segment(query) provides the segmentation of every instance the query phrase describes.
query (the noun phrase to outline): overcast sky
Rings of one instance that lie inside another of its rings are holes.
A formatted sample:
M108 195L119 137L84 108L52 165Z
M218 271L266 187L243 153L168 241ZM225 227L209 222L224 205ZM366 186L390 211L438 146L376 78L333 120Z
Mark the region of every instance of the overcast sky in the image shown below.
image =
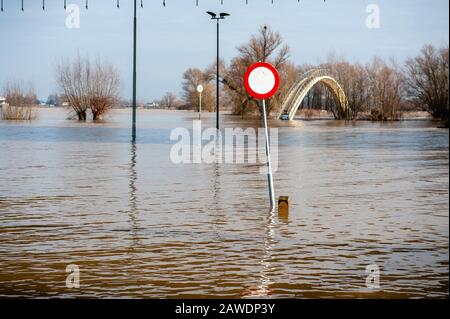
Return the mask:
M235 55L237 46L247 41L260 25L267 24L280 33L291 48L291 60L297 64L323 62L330 52L345 56L353 61L366 62L376 55L383 57L395 56L400 62L416 54L425 43L448 46L449 32L449 0L326 0L273 0L248 0L249 5L245 5L246 0L223 0L224 6L220 5L220 0L199 0L199 6L195 7L196 0L166 0L166 7L162 6L162 0L144 0L144 9L139 9L138 62L138 99L147 101L159 98L167 91L180 92L182 72L190 67L204 67L213 62L215 57L215 25L204 12L208 10L229 12L231 16L221 23L221 55L227 62ZM66 0L81 6L80 29L67 29L66 24L67 13L63 10L63 0L46 0L46 12L41 11L41 0L25 0L25 12L20 11L20 0L4 0L5 11L0 14L0 88L9 79L33 82L40 98L45 100L50 93L57 91L55 80L55 66L59 60L80 54L109 61L120 71L123 80L122 93L125 98L131 97L132 59L132 0L121 0L121 9L116 9L116 0L89 0L89 10L84 9L85 0ZM372 3L380 6L380 29L366 28L366 7Z

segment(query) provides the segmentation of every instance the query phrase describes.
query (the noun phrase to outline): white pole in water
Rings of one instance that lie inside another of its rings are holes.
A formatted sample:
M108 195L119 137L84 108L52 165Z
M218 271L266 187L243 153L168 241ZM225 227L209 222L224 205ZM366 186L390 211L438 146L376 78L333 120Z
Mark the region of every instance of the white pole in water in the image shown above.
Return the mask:
M199 120L201 119L202 105L202 94L200 91L199 96Z
M271 163L270 152L270 146L268 132L267 123L266 110L265 99L261 100L261 105L263 117L263 124L265 131L265 144L266 150L267 164L268 174L267 172L270 201L271 211L272 212L276 211L275 210L275 201L273 185L273 179Z

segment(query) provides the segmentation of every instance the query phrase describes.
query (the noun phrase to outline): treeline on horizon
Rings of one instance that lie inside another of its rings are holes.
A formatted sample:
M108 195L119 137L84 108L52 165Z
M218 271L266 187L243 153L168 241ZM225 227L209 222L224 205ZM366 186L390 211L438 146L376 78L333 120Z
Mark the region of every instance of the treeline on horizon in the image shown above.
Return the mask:
M221 109L231 110L233 114L242 116L260 113L258 102L249 95L244 88L243 77L248 67L257 60L271 63L279 71L281 82L279 90L266 104L268 113L276 114L290 90L300 79L304 73L312 69L325 69L337 80L344 90L351 110L350 115L353 120L363 118L380 121L401 119L404 111L426 111L435 119L442 120L448 128L449 98L449 45L438 48L431 45L425 45L419 54L400 65L393 57L387 61L376 57L366 64L352 63L342 57L329 56L326 62L317 65L305 64L299 66L290 61L290 47L283 42L282 35L263 25L247 42L237 48L237 55L228 63L219 61L221 90ZM63 61L58 65L55 74L60 93L49 96L47 104L59 105L68 107L79 121L85 121L90 113L94 121L100 119L113 107L126 107L131 104L119 97L121 79L116 69L109 63L98 60L93 63L87 58L78 57L71 61ZM182 94L181 98L170 92L151 106L157 108L199 110L197 86L202 84L204 88L202 95L202 110L215 112L216 106L215 90L216 62L205 69L190 68L182 74ZM7 82L3 91L6 102L1 109L3 120L29 120L34 118L33 106L38 103L33 85L26 86L19 82ZM332 113L336 119L341 119L349 114L340 114L337 101L329 89L323 83L318 83L308 93L302 102L301 108L306 109L326 110Z
M304 73L312 69L326 69L339 82L346 94L353 119L366 118L373 120L400 120L404 111L427 111L433 118L448 122L449 102L449 46L438 48L426 44L418 55L407 60L404 64L399 64L393 57L387 61L375 56L370 63L352 63L342 57L329 56L326 62L318 65L306 64L298 66L291 61L289 55L289 47L284 43L280 34L272 30L264 25L248 42L237 48L238 54L227 66L222 60L220 64L220 74L222 107L229 108L237 115L258 114L260 110L257 101L247 94L243 84L243 76L247 68L256 61L265 61L275 66L280 73L281 83L279 91L267 104L269 113L276 113L280 108L291 87L298 82ZM202 98L204 110L215 111L215 83L216 63L204 69L190 68L184 72L182 85L183 91L183 108L196 110L198 106L198 94L195 88L201 83L205 88ZM301 107L309 109L320 109L330 111L339 120L345 115L339 113L336 99L324 84L318 83L309 92L303 101Z

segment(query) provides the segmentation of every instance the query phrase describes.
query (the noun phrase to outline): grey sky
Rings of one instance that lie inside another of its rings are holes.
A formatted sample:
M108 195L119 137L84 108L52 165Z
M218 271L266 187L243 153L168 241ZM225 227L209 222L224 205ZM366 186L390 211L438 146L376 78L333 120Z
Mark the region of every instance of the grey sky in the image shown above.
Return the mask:
M291 48L291 60L297 64L322 62L330 52L345 56L353 61L367 62L375 55L383 57L394 56L400 61L416 54L425 43L448 46L449 30L449 2L445 0L326 0L299 0L274 0L275 4L271 5L271 0L249 0L250 5L245 5L245 0L224 0L224 6L220 5L220 0L199 0L199 7L195 7L195 0L166 0L167 4L164 9L161 0L144 0L144 9L139 9L138 98L146 101L161 97L167 91L180 92L181 74L189 67L204 67L213 62L215 57L215 26L204 11L225 11L233 14L221 23L221 54L227 62L236 54L236 47L244 42L264 23L281 33ZM81 6L81 29L66 29L65 22L67 14L63 9L63 0L46 0L46 12L41 11L41 0L25 0L25 12L20 12L20 1L4 0L5 10L0 16L0 88L9 78L33 82L41 99L58 90L54 80L55 66L60 59L71 57L79 53L94 58L99 57L113 63L120 72L123 80L122 91L124 97L129 98L131 93L132 39L132 1L121 0L121 9L116 9L116 0L89 0L89 11L84 10L84 0L67 0ZM367 4L375 3L381 8L381 29L368 29L365 24Z

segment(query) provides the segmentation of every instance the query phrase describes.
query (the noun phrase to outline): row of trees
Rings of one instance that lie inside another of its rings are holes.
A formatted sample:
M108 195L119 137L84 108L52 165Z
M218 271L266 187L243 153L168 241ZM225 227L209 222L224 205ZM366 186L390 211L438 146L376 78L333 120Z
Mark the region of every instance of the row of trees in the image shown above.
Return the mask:
M81 58L79 55L72 63L68 62L60 63L57 68L57 81L63 93L63 98L69 105L77 115L79 121L83 121L87 119L87 111L90 110L92 114L93 120L100 120L104 114L116 104L119 102L120 77L118 73L112 65L98 60L94 63L91 63L88 58Z
M406 95L405 78L398 64L393 60L386 62L378 58L374 58L371 62L364 65L357 63L353 64L343 59L337 59L332 55L326 63L315 66L313 65L304 65L298 68L299 73L303 73L311 69L316 68L327 69L336 79L342 87L346 95L349 106L352 111L350 114L354 119L362 114L374 120L379 120L398 119L401 115L401 111L406 109L407 104L405 99ZM307 95L302 104L302 108L315 109L323 109L332 112L337 119L343 115L338 112L336 100L325 85L318 83Z
M290 89L300 78L303 73L314 68L328 69L341 85L346 93L353 118L364 117L374 120L398 120L404 110L423 110L428 112L435 118L448 122L449 102L449 47L437 48L427 44L418 56L407 60L402 66L393 59L386 61L376 57L368 64L352 63L343 58L329 57L326 62L318 65L307 65L295 66L289 59L289 47L284 43L280 34L272 31L269 27L262 26L258 33L250 38L249 42L239 47L237 56L233 58L227 67L223 61L220 62L222 93L222 107L231 108L234 113L242 115L259 111L258 103L244 90L243 77L247 68L256 61L265 61L275 66L280 73L281 83L279 91L267 104L269 113L278 110ZM205 110L215 111L215 94L214 85L216 64L202 70L195 68L188 69L183 75L182 89L185 103L193 109L197 109L198 101L197 85L202 83L205 88L203 95L203 106ZM343 115L337 111L337 101L325 85L319 83L309 93L303 102L302 108L323 109L330 111L338 118Z
M319 68L329 70L346 92L352 118L365 117L375 120L394 120L401 117L402 111L409 110L425 110L435 118L448 122L449 104L449 47L436 48L427 44L417 57L409 59L402 66L393 59L387 62L377 57L367 64L352 63L343 58L330 57L323 64L297 66L289 60L289 48L283 41L282 36L265 25L245 43L237 48L238 54L228 65L220 60L221 108L231 109L234 114L242 115L260 112L258 102L248 95L243 84L243 76L247 68L256 61L265 61L275 66L280 74L281 84L277 94L267 102L268 114L279 110L290 89L306 71ZM79 120L86 120L89 109L94 120L99 120L111 108L119 103L120 76L112 65L98 60L91 64L90 59L78 56L74 61L61 63L57 67L56 78L62 94L49 97L50 104L61 105L62 101L68 104L76 114ZM160 107L169 109L180 108L198 110L198 100L197 85L202 84L204 88L202 95L202 108L206 111L215 111L215 86L216 67L214 63L205 69L191 68L184 72L182 83L182 101L174 93L167 93L159 102ZM33 89L23 89L19 83L7 83L4 94L7 102L11 107L2 113L4 118L32 117L30 109L37 99ZM328 88L323 84L318 83L308 94L302 103L302 108L329 110L337 119L343 115L338 112L337 102Z
M267 107L269 112L279 108L290 87L299 78L299 74L296 69L295 65L289 61L289 47L283 44L282 38L280 34L272 31L269 27L264 26L259 29L259 33L251 37L249 43L238 47L238 54L227 67L223 61L218 62L221 76L220 80L222 87L220 91L221 97L221 107L231 108L233 113L242 115L254 112L258 112L259 106L257 101L247 94L243 82L243 76L247 68L256 61L261 61L268 62L275 66L279 72L282 85L274 96L267 103ZM205 89L202 95L202 106L205 111L214 111L216 107L215 96L215 88L216 64L215 63L203 70L196 68L191 68L184 72L182 86L185 105L190 105L192 109L197 109L198 105L198 94L195 88L201 83Z

